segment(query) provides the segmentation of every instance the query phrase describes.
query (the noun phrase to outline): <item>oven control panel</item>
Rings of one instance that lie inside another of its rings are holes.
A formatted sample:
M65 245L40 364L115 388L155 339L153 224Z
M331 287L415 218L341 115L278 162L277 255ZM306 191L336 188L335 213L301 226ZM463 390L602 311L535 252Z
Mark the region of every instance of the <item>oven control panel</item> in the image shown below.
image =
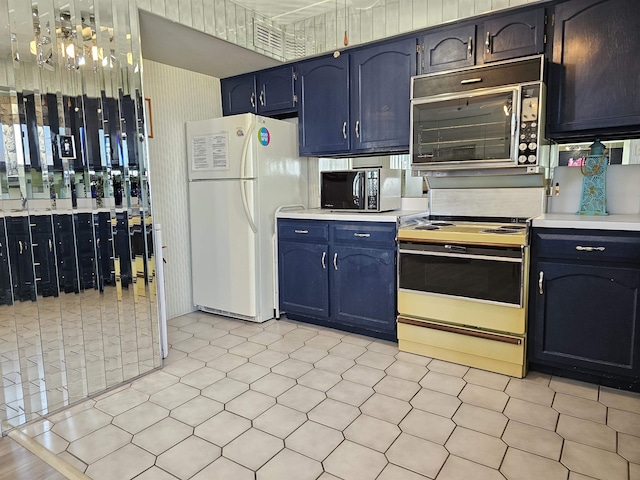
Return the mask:
M540 103L540 83L532 85L526 85L522 86L521 97L517 160L519 165L536 165L538 162L538 151L540 128L539 129Z

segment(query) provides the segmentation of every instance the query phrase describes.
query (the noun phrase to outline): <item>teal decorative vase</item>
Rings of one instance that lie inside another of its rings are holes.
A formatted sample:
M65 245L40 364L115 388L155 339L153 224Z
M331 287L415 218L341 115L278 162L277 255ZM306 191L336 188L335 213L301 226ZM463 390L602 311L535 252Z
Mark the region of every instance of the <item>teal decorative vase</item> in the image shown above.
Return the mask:
M580 206L577 213L581 215L609 215L606 211L606 173L608 162L608 151L600 141L596 140L590 147L590 155L585 158L582 168L583 178Z

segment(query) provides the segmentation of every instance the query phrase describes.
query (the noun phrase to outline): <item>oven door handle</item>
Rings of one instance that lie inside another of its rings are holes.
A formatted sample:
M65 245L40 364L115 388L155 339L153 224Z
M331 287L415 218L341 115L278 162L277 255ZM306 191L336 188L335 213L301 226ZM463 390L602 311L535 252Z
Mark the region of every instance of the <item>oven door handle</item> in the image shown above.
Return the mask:
M503 257L499 256L483 255L479 255L459 253L436 252L412 250L401 249L398 251L402 254L413 254L429 256L449 257L456 258L462 258L484 260L497 261L513 263L521 263L523 262L522 258Z

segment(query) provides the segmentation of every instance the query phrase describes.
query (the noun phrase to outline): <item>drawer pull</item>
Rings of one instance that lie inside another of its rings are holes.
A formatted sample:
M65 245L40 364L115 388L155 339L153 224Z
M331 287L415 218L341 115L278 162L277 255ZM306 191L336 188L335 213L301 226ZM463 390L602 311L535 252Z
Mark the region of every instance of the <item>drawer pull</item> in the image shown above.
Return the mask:
M581 246L579 245L574 248L578 251L584 251L588 252L597 251L601 252L606 250L604 246L593 247L595 246Z
M523 340L520 338L504 336L483 331L461 328L451 325L446 325L412 319L399 316L397 320L398 323L421 327L467 336L479 338L516 345L521 345Z
M307 234L309 233L308 230L300 230L296 229L295 231L294 229L294 233L299 234Z
M356 237L364 238L368 238L372 235L368 233L354 233L355 238Z
M470 78L472 79L467 79L460 81L461 85L471 84L475 83L479 83L482 82L482 78Z

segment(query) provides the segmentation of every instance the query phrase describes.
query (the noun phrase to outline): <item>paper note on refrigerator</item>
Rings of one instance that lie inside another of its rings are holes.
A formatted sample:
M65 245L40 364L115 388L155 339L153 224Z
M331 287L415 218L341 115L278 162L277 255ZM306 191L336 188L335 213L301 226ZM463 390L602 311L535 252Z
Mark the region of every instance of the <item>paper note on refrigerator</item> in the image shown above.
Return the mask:
M222 133L194 136L192 140L192 171L215 170L229 170L228 140L228 131Z

